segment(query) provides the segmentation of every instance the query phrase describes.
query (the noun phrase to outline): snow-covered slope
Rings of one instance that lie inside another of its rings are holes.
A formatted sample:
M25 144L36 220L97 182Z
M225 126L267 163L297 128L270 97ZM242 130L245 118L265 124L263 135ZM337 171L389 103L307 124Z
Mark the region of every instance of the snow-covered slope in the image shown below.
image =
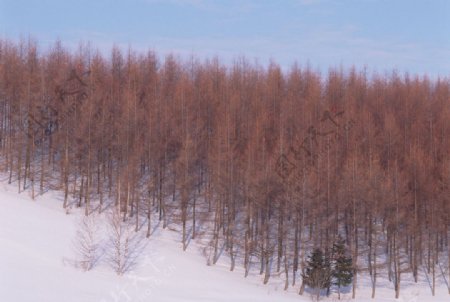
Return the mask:
M187 251L183 252L180 245L179 234L171 230L158 228L147 242L134 269L120 277L102 260L88 273L76 268L70 263L74 258L73 241L77 219L82 214L75 211L68 215L62 210L59 194L50 192L33 201L26 192L18 194L16 186L7 185L1 182L0 187L0 301L11 302L31 301L35 302L86 301L106 302L113 301L278 301L310 301L308 293L303 296L296 295L297 287L283 292L283 282L275 279L267 285L263 285L260 276L254 274L244 279L242 270L238 268L232 273L224 262L213 266L207 266L204 258L193 241ZM429 288L413 286L403 291L400 301L408 302L419 301L450 301L446 287L442 286L437 291L438 297L431 298ZM375 301L394 301L392 289L379 288ZM373 301L370 297L370 289L358 288L358 301ZM343 300L349 300L349 295L344 295ZM328 301L338 299L333 295Z
M298 301L297 295L261 285L259 280L244 279L241 274L228 271L226 267L205 265L205 260L194 247L183 253L178 240L178 234L169 230L157 230L149 240L135 269L120 277L102 260L92 271L86 272L75 268L70 263L74 255L72 244L78 213L66 215L56 194L48 193L33 202L26 193L16 194L16 187L0 184L0 301L58 301L233 301Z

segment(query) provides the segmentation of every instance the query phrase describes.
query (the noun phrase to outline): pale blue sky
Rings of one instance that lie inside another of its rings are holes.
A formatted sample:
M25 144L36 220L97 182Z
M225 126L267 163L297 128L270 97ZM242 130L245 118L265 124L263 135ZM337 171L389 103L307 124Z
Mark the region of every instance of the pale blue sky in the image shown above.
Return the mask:
M355 65L360 68L367 66L370 71L384 72L395 68L401 72L426 73L433 77L450 75L450 0L286 0L282 1L218 0L80 0L76 1L52 0L0 0L0 35L4 38L16 39L30 35L36 38L44 49L58 38L69 48L75 48L79 41L91 41L93 45L107 52L114 43L125 48L129 45L136 50L153 49L161 55L172 52L182 56L193 54L201 58L217 55L227 64L239 56L245 55L250 60L257 58L261 64L267 64L271 58L285 68L296 61L301 65L308 64L325 72L328 67Z

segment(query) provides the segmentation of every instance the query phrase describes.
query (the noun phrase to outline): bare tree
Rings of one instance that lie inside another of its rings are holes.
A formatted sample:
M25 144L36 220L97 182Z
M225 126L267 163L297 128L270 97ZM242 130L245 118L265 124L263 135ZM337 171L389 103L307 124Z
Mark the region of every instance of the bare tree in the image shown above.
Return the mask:
M34 41L16 43L0 39L0 168L21 188L42 193L50 189L64 190L64 206L69 212L72 199L89 214L107 209L109 200L115 200L116 207L109 220L111 260L119 275L126 271L132 258L134 234L129 227L131 219L137 231L147 219L147 237L158 222L151 216L157 214L162 227L179 222L185 249L191 239L206 235L211 236L212 263L225 255L231 259L231 270L243 260L246 276L257 262L265 283L284 272L292 285L304 290L304 280L295 280L301 272L305 273L304 256L313 246L322 248L325 254L338 233L342 232L347 243L352 249L355 276L352 296L356 296L357 276L367 272L371 276L373 297L379 279L386 275L395 285L396 295L400 294L400 277L411 273L416 281L424 270L434 285L439 284L439 269L445 258L450 259L449 237L450 139L450 87L448 78L434 80L397 74L367 77L366 71L332 69L325 77L307 67L303 69L296 65L287 73L274 63L265 68L240 58L229 67L215 59L201 63L195 60L184 62L169 54L161 63L155 53L140 55L130 50L126 55L116 46L109 59L87 47L69 53L58 41L50 51L41 51ZM120 213L123 222L114 219Z
M138 258L141 253L144 246L141 233L135 232L133 225L129 220L123 221L117 208L115 208L109 213L107 218L109 235L108 246L108 261L115 272L119 275L123 275L134 267L137 263Z
M100 257L100 248L102 241L100 237L100 232L99 219L96 214L92 214L86 217L85 215L78 217L76 228L77 226L77 229L73 244L77 257L76 263L84 270L87 271L92 269L98 261Z

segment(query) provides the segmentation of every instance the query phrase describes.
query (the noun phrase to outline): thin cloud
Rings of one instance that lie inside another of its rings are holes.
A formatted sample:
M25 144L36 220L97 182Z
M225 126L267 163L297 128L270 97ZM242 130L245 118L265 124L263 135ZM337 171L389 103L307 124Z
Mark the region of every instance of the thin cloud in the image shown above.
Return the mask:
M322 0L296 0L297 3L301 5L306 6L321 4L324 1Z
M177 6L182 7L191 7L198 10L205 10L209 11L213 10L217 10L218 7L216 2L211 1L199 0L142 0L145 2L149 4L160 4Z

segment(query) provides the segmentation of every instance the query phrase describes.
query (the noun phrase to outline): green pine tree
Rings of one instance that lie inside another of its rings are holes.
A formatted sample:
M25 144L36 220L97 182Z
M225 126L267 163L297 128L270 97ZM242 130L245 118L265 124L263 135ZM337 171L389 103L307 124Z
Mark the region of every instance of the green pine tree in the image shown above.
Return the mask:
M333 280L333 284L338 287L338 297L340 300L340 295L341 287L349 286L352 282L353 276L353 264L351 256L347 256L348 253L346 247L345 242L340 235L337 240L333 245L332 252L332 269L331 273Z
M329 261L320 248L315 248L307 260L305 272L302 276L304 281L307 286L315 290L316 290L317 300L320 296L320 290L323 289L329 288L331 279L331 274L330 263Z

